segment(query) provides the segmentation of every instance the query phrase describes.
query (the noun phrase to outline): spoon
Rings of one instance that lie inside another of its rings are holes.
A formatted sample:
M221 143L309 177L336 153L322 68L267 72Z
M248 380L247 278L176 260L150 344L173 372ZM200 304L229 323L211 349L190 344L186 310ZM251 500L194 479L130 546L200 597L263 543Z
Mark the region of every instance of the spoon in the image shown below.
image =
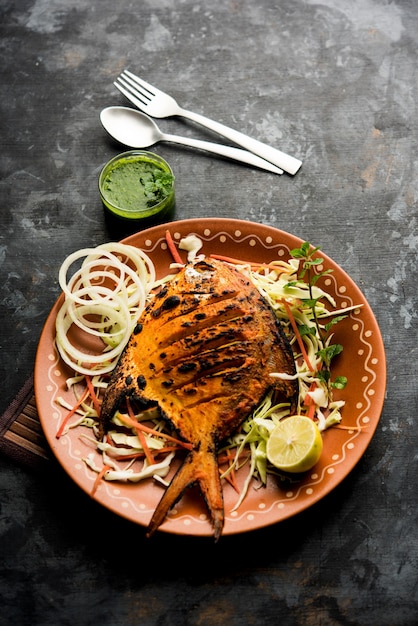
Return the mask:
M273 165L267 161L245 150L200 140L162 133L153 120L143 113L129 107L114 106L103 109L100 115L101 122L106 131L115 139L122 144L135 149L141 149L149 147L160 141L176 143L208 151L264 169L277 174L283 174L283 170Z

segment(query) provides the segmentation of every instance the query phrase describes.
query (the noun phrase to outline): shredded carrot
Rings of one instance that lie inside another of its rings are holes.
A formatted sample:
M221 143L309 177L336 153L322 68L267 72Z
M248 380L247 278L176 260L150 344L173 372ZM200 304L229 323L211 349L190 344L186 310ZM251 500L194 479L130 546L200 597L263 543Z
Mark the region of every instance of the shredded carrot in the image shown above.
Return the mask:
M154 455L157 456L162 454L166 454L170 452L175 452L179 450L179 446L178 445L175 445L171 446L165 446L162 448L158 449L154 451Z
M210 257L218 260L233 264L240 265L249 265L253 269L262 269L266 268L282 272L285 271L284 268L281 268L273 263L258 263L246 261L223 255L211 254Z
M165 237L167 245L171 254L175 263L183 264L183 261L181 257L178 252L173 239L169 230L166 230Z
M311 396L306 394L304 402L304 405L308 407L308 411L307 416L311 419L313 419L315 415L315 403ZM317 385L316 381L313 381L310 386L309 391L310 392L314 391L317 387Z
M137 452L127 455L122 455L113 457L115 461L131 461L131 460L143 458L145 456L144 452Z
M218 457L218 462L221 466L226 464L229 467L231 463L235 460L236 455L235 452L228 450L224 450ZM236 471L234 466L229 473L224 477L227 482L232 486L234 490L238 493L240 492L239 487L236 481ZM220 472L221 474L224 472Z
M101 406L97 396L90 376L86 375L85 378L88 390L98 417L100 417L100 406Z
M224 478L233 488L238 494L239 492L239 488L236 481L236 475L235 468L232 468L231 470ZM221 461L218 462L221 464L227 464L229 467L229 459L226 458ZM219 472L222 476L223 472L219 467Z
M313 400L311 400L311 402L309 406L307 417L308 417L312 420L314 419L315 413L315 404Z
M231 450L225 449L218 456L218 462L222 464L229 463L230 463L235 460L236 455L235 451ZM242 456L243 452L241 452Z
M148 460L149 464L155 464L155 460L150 449L148 445L143 431L137 428L137 434L144 451L146 459ZM128 412L130 419L134 420L134 413L128 398L127 403Z
M133 452L132 454L122 455L113 457L115 461L125 461L143 458L146 454L143 452ZM153 456L155 457L166 454L170 452L176 452L179 450L179 446L167 446L153 451Z
M153 429L142 424L134 419L123 414L119 414L119 419L126 425L161 438L163 438L176 444L188 450L192 450L192 444L179 440L164 433L159 432Z
M56 434L57 439L61 437L67 425L70 418L74 415L77 410L87 398L89 394L89 390L87 387L84 392L76 403L70 411L68 412Z
M96 478L91 492L91 493L92 498L95 494L99 486L102 479L108 470L113 469L108 465L104 465L102 469L98 474Z
M307 353L295 319L292 313L290 305L288 304L286 300L282 300L284 305L290 322L293 330L295 334L298 344L308 369L312 372L314 372L314 368L313 368Z
M235 475L235 470L232 470L231 473L227 474L224 478L232 487L238 494L239 492L239 488L236 482ZM220 474L222 474L222 470L219 470Z

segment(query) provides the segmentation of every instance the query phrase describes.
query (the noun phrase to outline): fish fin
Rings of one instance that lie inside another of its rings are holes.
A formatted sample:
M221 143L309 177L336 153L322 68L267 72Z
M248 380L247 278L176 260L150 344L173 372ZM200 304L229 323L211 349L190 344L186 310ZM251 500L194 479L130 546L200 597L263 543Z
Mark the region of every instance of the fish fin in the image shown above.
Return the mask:
M99 437L102 438L107 429L109 423L115 412L120 406L125 399L129 398L141 402L146 406L147 402L143 395L142 388L140 385L141 377L138 373L138 368L134 367L127 367L123 358L116 367L110 381L105 394L101 408L99 424Z
M164 521L168 512L180 498L186 488L194 484L198 483L207 504L214 530L215 541L219 539L224 525L224 511L222 489L219 474L219 468L215 454L205 451L191 451L174 476L157 506L150 521L147 531L147 537L151 536Z

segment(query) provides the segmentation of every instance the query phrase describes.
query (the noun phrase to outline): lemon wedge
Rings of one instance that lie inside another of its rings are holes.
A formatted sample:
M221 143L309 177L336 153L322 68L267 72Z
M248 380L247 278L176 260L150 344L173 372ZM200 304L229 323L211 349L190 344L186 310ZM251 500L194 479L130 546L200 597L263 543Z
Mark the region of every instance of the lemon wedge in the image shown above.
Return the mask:
M283 420L273 429L267 442L267 447L266 451L269 462L277 468L290 473L302 473L312 468L318 461L321 455L323 447L322 437L317 425L309 417L298 415L287 418Z

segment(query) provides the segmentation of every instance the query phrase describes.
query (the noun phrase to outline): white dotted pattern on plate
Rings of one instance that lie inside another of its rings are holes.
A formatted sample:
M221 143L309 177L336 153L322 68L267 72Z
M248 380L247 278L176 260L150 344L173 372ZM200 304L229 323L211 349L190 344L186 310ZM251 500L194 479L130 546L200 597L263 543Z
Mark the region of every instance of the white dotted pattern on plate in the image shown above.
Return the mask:
M377 376L376 369L380 363L373 356L370 340L372 331L367 330L357 310L350 313L352 331L357 334L361 346L358 351L359 360L365 370L361 380L363 387L363 392L355 407L358 412L356 423L357 428L347 431L347 438L342 445L341 451L333 455L329 464L319 473L312 473L308 480L282 493L278 490L280 496L267 504L263 501L253 510L245 509L245 505L241 506L242 511L226 512L225 519L234 524L244 519L250 522L257 516L265 515L274 509L285 511L287 504L298 499L301 495L314 498L318 485L335 472L336 466L344 462L349 452L355 448L357 439L361 434L361 429L369 423L368 413L374 393L374 385ZM210 243L216 240L217 246L225 244L225 254L229 255L228 244L232 241L242 246L242 258L245 258L245 248L259 246L270 252L269 262L275 255L278 259L288 257L289 249L285 244L274 244L271 236L262 238L255 234L243 235L239 229L232 232L213 232L208 228L197 234L210 249ZM45 390L50 397L51 415L58 427L65 412L56 403L63 376L58 355L55 353L48 356L51 363L48 373L48 384ZM80 441L75 442L68 437L62 437L59 442L66 448L66 452L73 461L77 472L83 472L93 484L97 475L87 467L82 458L86 453L80 447ZM110 483L105 483L104 487L109 498L117 502L118 508L124 511L131 508L139 514L150 514L152 510L141 503L139 496L134 501L122 495L117 485ZM326 280L326 287L340 299L338 306L343 309L355 304L347 294L345 285L338 285L334 276L330 274ZM162 251L167 249L166 239L160 237L155 241L148 239L144 240L143 250L151 256L159 247ZM194 524L207 524L207 515L203 514L196 517L187 514L176 517L176 522L180 521L188 528ZM178 242L185 234L176 231L172 233L173 239ZM168 515L168 520L176 515L175 509Z

